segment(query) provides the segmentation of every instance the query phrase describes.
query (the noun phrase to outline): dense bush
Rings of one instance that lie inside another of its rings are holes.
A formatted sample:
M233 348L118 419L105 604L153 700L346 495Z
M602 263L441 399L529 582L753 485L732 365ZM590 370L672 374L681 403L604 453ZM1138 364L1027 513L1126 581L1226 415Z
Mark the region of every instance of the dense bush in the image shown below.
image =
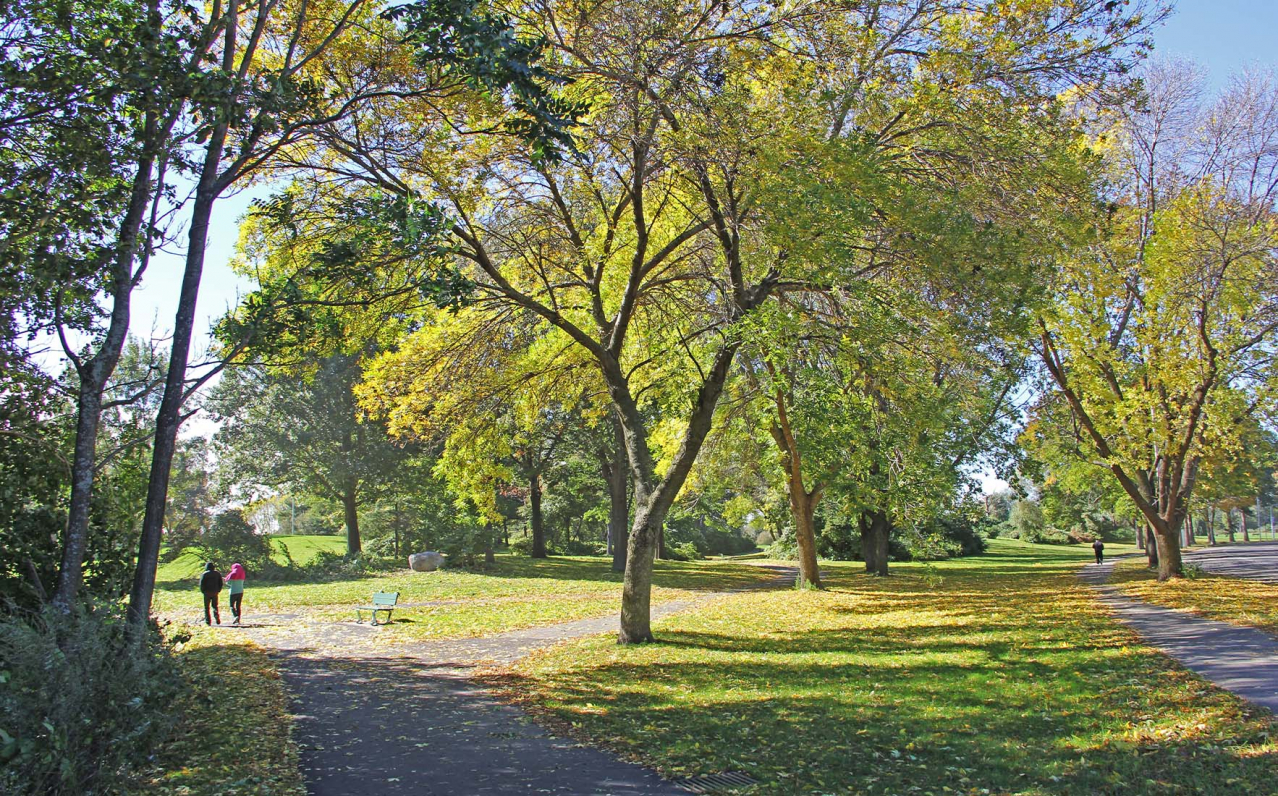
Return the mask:
M555 554L571 556L601 556L607 554L607 546L605 542L599 541L585 541L570 539L560 545L555 545L553 550Z
M208 529L193 546L203 560L214 562L223 572L233 563L239 562L255 577L269 577L277 566L272 558L272 548L269 538L256 532L238 508L218 513L213 519Z
M665 557L672 560L681 561L693 561L702 559L703 557L694 543L690 542L682 542L666 546Z
M526 534L512 539L509 545L509 550L515 554L525 556L530 556L532 552L533 542L531 534Z
M1010 513L1008 524L1013 532L1007 535L1029 542L1038 542L1047 530L1044 515L1039 505L1034 501L1023 499L1016 502Z
M0 618L0 758L5 763L0 775L0 793L91 796L120 792L119 784L131 767L142 761L169 724L164 710L181 688L175 664L152 630L143 642L135 644L126 635L121 608L108 604L66 616L50 609L38 614L6 614Z
M713 501L696 501L689 505L675 504L667 518L664 530L664 538L668 550L682 544L691 544L696 548L699 558L709 555L738 555L753 552L757 549L754 539L757 533L753 532L747 536L743 530L724 516L723 506Z
M322 550L317 552L304 568L298 568L297 572L304 572L306 577L343 576L358 576L376 573L407 566L407 558L401 561L397 558L373 554L367 551L361 555L351 556L343 552L330 550Z

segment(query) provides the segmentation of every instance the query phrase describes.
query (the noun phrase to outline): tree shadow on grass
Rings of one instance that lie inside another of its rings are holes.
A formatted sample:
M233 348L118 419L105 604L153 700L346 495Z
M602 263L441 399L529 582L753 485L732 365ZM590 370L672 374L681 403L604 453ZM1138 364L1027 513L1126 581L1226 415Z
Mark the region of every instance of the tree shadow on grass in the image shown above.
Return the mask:
M956 640L926 644L928 655L912 654L895 639L844 639L843 644L798 632L789 638L746 643L711 634L668 634L663 644L696 648L696 653L643 664L618 663L547 674L535 681L512 675L494 682L514 693L547 693L555 706L548 716L632 755L653 755L665 769L688 771L744 770L764 783L763 793L907 793L923 783L933 791L1080 794L1271 794L1277 756L1268 736L1274 728L1266 711L1241 711L1237 700L1174 673L1165 658L1138 647L1105 657L1067 652L1053 657L1020 649L986 650L986 659L973 666L950 662L972 650ZM1159 684L1124 678L1139 672L1166 675ZM732 657L702 655L701 650L736 652Z

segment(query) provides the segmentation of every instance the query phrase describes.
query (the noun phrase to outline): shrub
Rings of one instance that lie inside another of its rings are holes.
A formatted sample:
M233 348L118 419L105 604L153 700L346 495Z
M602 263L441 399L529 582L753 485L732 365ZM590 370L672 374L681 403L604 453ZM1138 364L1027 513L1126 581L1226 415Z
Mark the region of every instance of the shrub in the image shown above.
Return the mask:
M778 539L768 546L765 552L768 557L777 560L798 560L798 554L797 541L792 531L787 531Z
M672 560L681 561L692 561L699 560L703 557L693 542L682 542L667 546L666 557Z
M1045 529L1045 521L1042 510L1037 503L1029 500L1021 499L1013 506L1008 523L1015 532L1017 538L1029 542L1036 542Z
M29 614L0 616L0 758L5 764L0 776L0 793L91 796L116 792L131 767L140 764L170 724L164 709L180 691L180 681L175 664L153 630L148 629L144 642L134 644L127 636L122 609L110 604L63 615L51 609Z
M1089 544L1100 538L1099 534L1091 532L1078 526L1074 526L1068 530L1067 535L1070 541L1074 543L1084 543Z
M533 543L531 534L517 537L510 541L509 550L513 553L524 556L531 556Z
M217 563L220 569L225 570L234 562L241 563L254 577L264 577L275 565L272 559L272 547L267 536L257 534L238 508L217 513L206 532L195 546L202 558Z
M304 569L308 576L357 576L382 572L393 568L406 566L406 558L402 562L398 559L387 556L380 556L366 553L354 556L350 556L343 552L328 550L320 550L315 555Z
M601 556L607 554L607 546L605 542L595 541L585 541L570 539L559 548L554 551L558 554L572 556Z

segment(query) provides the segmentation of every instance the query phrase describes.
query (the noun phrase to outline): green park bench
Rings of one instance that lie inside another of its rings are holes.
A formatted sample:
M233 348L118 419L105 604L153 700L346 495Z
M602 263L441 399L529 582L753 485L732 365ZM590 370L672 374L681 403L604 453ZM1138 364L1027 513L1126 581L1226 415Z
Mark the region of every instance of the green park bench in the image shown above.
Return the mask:
M370 612L372 625L377 626L377 615L378 611L385 611L387 618L384 623L389 623L392 612L397 603L399 592L376 592L373 596L371 605L357 607L357 623L363 623L362 614L366 611Z

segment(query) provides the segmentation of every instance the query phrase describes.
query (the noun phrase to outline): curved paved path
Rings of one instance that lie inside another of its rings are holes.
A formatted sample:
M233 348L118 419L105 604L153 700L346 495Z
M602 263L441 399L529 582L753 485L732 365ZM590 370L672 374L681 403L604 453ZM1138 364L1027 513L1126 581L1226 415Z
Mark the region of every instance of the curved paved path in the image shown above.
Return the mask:
M1252 579L1278 584L1278 542L1253 542L1215 546L1187 552L1184 557L1186 561L1194 564L1211 573L1224 576Z
M469 678L478 665L511 663L538 649L570 639L617 630L617 615L611 615L475 638L378 647L371 645L377 631L364 624L332 623L318 632L316 626L291 627L297 618L287 615L257 617L244 630L273 651L293 701L302 772L311 796L477 796L554 793L564 796L686 796L687 792L643 767L548 733L515 707L502 703ZM654 619L682 611L729 592L717 592L652 607ZM775 567L777 577L764 588L786 585L794 579L794 568Z
M1209 681L1248 700L1278 713L1278 640L1259 630L1241 627L1150 604L1124 596L1116 587L1106 585L1112 566L1112 561L1101 565L1087 564L1080 573L1081 578L1098 590L1100 598L1123 623L1131 627L1150 644Z

